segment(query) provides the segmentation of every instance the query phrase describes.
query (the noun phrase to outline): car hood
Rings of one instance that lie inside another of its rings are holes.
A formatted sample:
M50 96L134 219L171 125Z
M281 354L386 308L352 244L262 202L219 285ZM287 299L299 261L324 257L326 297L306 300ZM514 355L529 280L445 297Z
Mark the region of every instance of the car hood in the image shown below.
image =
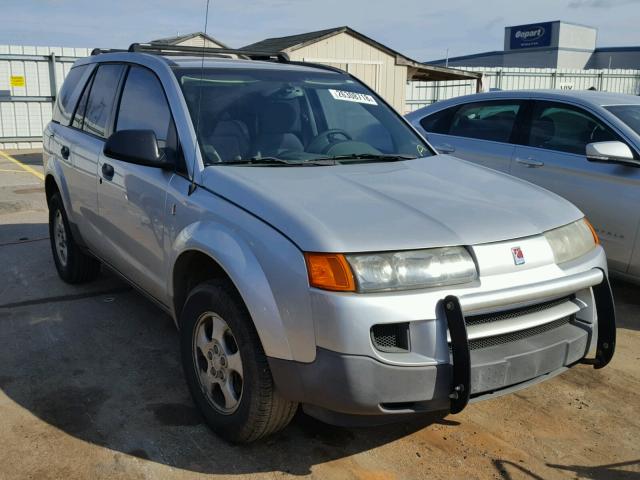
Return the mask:
M236 204L281 231L304 251L341 252L386 251L456 245L473 245L529 236L578 220L583 215L577 208L557 195L519 179L446 155L439 155L420 159L390 163L369 163L328 166L282 167L218 165L206 168L203 177L203 185L214 193Z

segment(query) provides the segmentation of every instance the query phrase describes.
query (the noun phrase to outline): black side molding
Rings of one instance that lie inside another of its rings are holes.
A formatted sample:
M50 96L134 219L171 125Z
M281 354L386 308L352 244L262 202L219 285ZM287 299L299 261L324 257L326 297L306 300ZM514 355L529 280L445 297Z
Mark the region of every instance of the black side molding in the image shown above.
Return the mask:
M444 298L444 309L451 341L451 354L453 362L452 369L452 374L451 391L449 396L450 400L450 413L455 414L461 412L469 402L470 394L471 369L470 360L470 353L465 320L460 303L457 297L451 295Z
M595 358L591 359L582 359L581 363L593 365L596 370L605 367L611 360L615 352L616 336L616 324L615 307L611 288L606 274L603 270L603 282L593 287L592 286L595 300L598 326L598 337Z

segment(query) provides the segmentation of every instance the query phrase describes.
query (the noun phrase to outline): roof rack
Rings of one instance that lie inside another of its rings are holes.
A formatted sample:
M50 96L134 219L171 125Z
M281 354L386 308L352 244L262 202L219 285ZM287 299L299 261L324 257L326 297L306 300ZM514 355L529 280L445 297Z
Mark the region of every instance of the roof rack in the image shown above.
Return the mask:
M289 63L293 65L309 66L339 73L345 73L345 71L339 68L323 64L303 61L292 61L286 52L271 52L240 49L186 46L165 44L148 44L132 43L128 49L112 49L96 48L92 50L91 55L97 55L105 53L132 52L148 53L168 56L172 56L191 54L198 56L203 56L226 58L230 55L236 55L245 59L258 60L277 61L281 63Z
M222 48L204 47L149 43L147 44L133 43L126 51L131 52L148 53L169 56L186 55L217 57L228 57L228 55L235 55L246 59L257 60L274 60L283 63L288 63L290 60L288 55L283 52L273 52L257 51L240 49Z
M129 50L121 49L114 49L98 48L94 48L91 52L91 56L93 56L101 54L110 53L126 52Z

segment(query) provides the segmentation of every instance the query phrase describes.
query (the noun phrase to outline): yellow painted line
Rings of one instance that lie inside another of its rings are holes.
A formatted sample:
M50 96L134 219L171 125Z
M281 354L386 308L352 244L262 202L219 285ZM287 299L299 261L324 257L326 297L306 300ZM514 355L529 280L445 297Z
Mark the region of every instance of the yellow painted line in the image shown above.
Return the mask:
M0 151L0 156L12 162L24 170L32 174L44 182L44 175L36 170L30 166L25 164L14 158L2 151Z
M20 170L6 169L0 169L0 172L18 173L24 173L24 170Z

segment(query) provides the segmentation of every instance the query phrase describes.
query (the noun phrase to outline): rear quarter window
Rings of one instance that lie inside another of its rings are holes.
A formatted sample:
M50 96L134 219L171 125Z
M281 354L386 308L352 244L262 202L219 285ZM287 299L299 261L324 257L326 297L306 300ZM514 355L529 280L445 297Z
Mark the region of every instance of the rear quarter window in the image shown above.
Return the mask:
M449 132L452 117L458 107L452 107L439 111L427 116L420 120L420 124L425 131L429 133L444 134L450 133Z
M71 118L75 109L76 105L86 83L96 65L90 64L73 67L69 72L57 96L56 102L53 110L52 121L66 126L70 124Z

